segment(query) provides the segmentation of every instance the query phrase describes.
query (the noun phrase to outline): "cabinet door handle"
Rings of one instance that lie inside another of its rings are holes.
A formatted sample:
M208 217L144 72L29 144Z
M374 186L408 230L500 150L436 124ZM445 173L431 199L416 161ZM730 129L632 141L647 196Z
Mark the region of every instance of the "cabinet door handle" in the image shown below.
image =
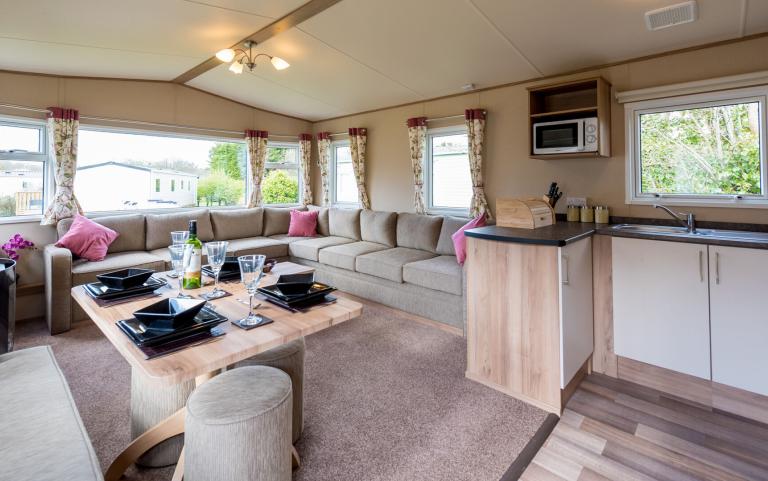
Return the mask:
M715 252L715 276L716 284L720 285L720 266L719 268L720 261L720 257L719 252Z
M562 257L562 267L563 271L562 278L562 284L564 285L568 285L569 283L569 266L568 257L564 254Z
M699 250L699 267L700 281L704 283L704 270L703 255L703 251Z

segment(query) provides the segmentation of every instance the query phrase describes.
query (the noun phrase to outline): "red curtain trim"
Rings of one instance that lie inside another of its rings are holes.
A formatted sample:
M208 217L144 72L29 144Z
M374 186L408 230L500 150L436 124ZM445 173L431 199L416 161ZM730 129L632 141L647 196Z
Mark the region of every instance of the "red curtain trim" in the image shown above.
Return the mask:
M409 128L425 126L427 125L427 118L425 117L417 117L415 118L411 118L407 120L407 127Z
M350 136L359 136L363 137L367 136L367 129L365 128L349 128L348 132Z
M246 130L245 133L245 137L248 138L268 138L268 131L258 130Z
M49 118L71 120L79 120L79 111L72 109L68 109L57 107L48 107L49 112L47 116Z
M484 110L480 109L466 109L465 112L465 120L485 120L486 116Z
M317 134L317 140L330 140L331 138L331 136L330 132L321 132Z
M302 141L311 141L313 138L312 134L311 134L301 133L303 134L299 134L299 140Z

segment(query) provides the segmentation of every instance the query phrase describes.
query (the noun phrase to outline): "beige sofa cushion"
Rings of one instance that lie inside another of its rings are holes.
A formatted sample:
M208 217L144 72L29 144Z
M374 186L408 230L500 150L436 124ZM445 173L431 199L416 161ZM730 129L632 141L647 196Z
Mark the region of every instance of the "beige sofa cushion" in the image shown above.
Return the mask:
M438 237L439 237L442 224L442 217L436 216L421 215L408 213L399 213L397 223L397 246L404 247L432 252L436 252Z
M145 237L144 214L130 214L126 215L107 216L91 219L94 221L117 232L119 235L109 247L107 253L113 253L140 250L144 250L146 241ZM60 239L69 229L74 219L68 218L60 221L57 225L57 234Z
M330 208L329 213L329 233L333 236L339 236L361 241L360 228L360 209L350 209Z
M371 242L362 241L339 245L325 248L320 251L318 259L320 263L352 271L355 271L355 261L357 256L388 249L389 247L384 245Z
M288 254L288 245L278 240L261 237L255 237L244 239L236 239L229 242L228 251L228 255L238 256L254 254L259 254L264 255L268 258L286 257Z
M320 251L324 248L339 245L355 242L349 238L334 236L328 236L322 237L310 238L290 243L288 249L291 256L313 261L318 261Z
M471 219L452 217L444 217L437 245L436 252L437 254L446 255L456 255L452 238L450 237Z
M117 270L134 267L152 269L159 271L165 270L165 263L163 259L150 253L143 251L130 251L111 254L108 254L104 260L100 261L92 262L81 259L73 261L72 266L72 285L79 285L97 281L97 275Z
M355 271L390 280L396 282L403 282L403 266L410 263L435 257L432 253L420 250L402 247L388 249L359 256L356 258Z
M189 220L197 220L197 235L201 241L205 242L213 240L214 236L209 211L206 209L195 210L175 213L163 214L148 214L145 216L146 224L146 250L152 250L171 245L171 239L170 232L177 231L188 230Z
M459 265L455 256L451 255L444 255L432 258L407 264L403 266L403 278L404 282L457 295L462 295L462 266Z
M360 214L360 222L361 236L362 240L392 247L396 247L397 219L397 213L367 210L363 210Z
M306 237L290 236L287 234L279 234L277 235L269 236L269 238L282 242L286 244L290 244L294 242L311 239L315 237Z
M250 208L248 209L218 210L211 210L210 213L214 236L215 239L220 241L246 238L262 236L263 216L263 208Z
M325 207L318 206L312 205L307 206L309 211L318 211L317 232L320 236L330 236L329 223L329 208Z
M290 210L298 210L303 211L307 209L304 207L285 208L269 207L264 207L264 214L263 229L262 236L267 237L279 234L287 234L290 223Z

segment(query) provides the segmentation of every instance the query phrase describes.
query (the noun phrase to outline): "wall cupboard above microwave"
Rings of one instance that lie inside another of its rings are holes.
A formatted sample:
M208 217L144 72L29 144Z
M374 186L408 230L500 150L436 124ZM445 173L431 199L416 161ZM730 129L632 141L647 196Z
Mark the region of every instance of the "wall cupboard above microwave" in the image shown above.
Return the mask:
M532 158L546 159L611 157L610 145L610 85L604 78L596 77L565 83L533 87L529 88L529 153Z

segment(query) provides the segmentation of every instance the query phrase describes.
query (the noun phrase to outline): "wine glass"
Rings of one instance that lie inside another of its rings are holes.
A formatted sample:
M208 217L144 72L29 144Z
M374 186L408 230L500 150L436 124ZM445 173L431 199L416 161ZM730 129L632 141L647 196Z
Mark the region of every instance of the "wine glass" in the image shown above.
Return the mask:
M172 231L171 234L172 241L172 245L177 245L186 243L189 237L189 231ZM174 278L178 277L175 272L167 273L168 277Z
M207 300L211 300L218 299L227 294L224 290L219 289L219 275L226 258L228 243L227 241L218 241L214 242L209 242L204 245L207 252L208 261L214 274L214 289L210 292L203 295L202 297Z
M190 265L194 246L191 244L179 244L175 245L169 246L171 257L172 268L179 280L179 292L176 298L190 298L191 296L183 294L183 278L186 268Z
M258 285L263 275L263 268L266 256L262 255L248 255L238 257L241 274L241 279L249 295L249 315L238 322L243 325L252 326L260 324L263 320L262 316L256 314L253 305L253 299L257 291Z

